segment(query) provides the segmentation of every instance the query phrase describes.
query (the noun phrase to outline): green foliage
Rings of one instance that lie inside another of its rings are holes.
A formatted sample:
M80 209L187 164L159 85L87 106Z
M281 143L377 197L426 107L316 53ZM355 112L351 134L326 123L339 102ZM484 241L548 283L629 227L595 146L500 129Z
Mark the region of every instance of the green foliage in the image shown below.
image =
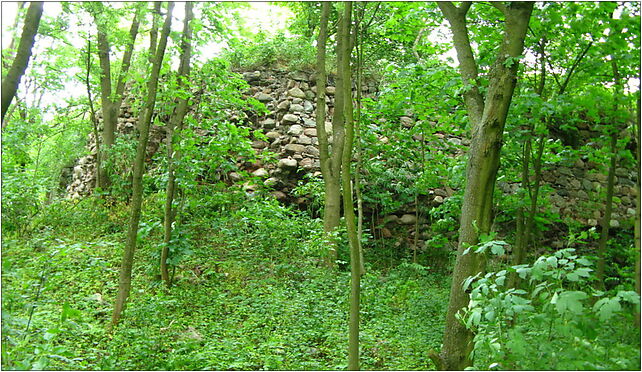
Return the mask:
M476 366L492 369L496 367L513 369L639 369L639 335L632 334L626 324L632 323L634 312L639 310L640 296L632 291L621 291L611 294L591 289L591 283L594 279L592 261L584 257L578 257L571 248L561 250L552 255L539 257L532 265L521 265L467 279L464 284L465 288L472 288L470 304L460 315L467 327L475 331L475 346ZM527 290L504 287L509 272L515 272L523 279L529 280Z
M162 211L162 197L147 197L143 209L141 233L144 237L137 253L133 291L122 322L111 335L105 331L116 291L122 232L113 236L100 227L111 212L95 200L96 204L86 203L65 211L64 205L51 206L50 216L57 211L61 218L47 220L52 224L29 240L3 239L3 368L77 369L323 369L344 367L346 355L347 292L349 272L329 272L319 265L325 247L322 242L322 222L284 207L264 195L206 191L192 196L201 202L185 210L178 240L190 245L192 252L177 261L175 283L170 292L164 290L155 276L158 244L162 239L157 223ZM362 344L364 369L427 369L431 367L424 348L438 346L448 290L445 281L420 264L404 264L385 273L370 268L363 281ZM87 228L73 232L73 225L65 225L65 216L73 221L75 213ZM36 305L29 333L24 333L31 305ZM39 298L35 297L42 272L46 277ZM98 219L82 211L93 208L102 213Z
M230 40L230 48L226 51L225 58L229 60L233 67L241 69L272 68L285 68L293 70L301 69L305 70L312 69L315 63L316 51L309 39L298 37L288 37L283 33L278 33L275 35L268 35L260 32L255 35L254 39L248 42L247 40Z
M312 216L320 216L323 214L324 200L324 183L323 178L319 176L315 177L310 174L306 174L298 184L292 191L295 196L300 197L305 197L309 200L308 209Z

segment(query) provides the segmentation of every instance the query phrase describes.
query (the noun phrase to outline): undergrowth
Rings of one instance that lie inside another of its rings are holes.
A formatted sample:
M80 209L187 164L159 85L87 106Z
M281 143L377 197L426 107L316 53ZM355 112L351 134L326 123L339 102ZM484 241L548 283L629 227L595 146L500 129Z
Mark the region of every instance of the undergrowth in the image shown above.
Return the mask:
M144 209L133 277L132 293L122 321L112 333L107 331L115 296L128 209L122 204L106 208L100 199L89 198L79 202L62 201L51 205L31 226L32 234L4 236L2 247L2 368L7 369L99 369L178 370L215 369L337 369L346 367L349 273L341 270L333 272L319 265L322 247L319 242L322 222L281 206L275 201L235 194L215 194L200 198L200 208L186 209L181 222L190 250L177 262L174 286L168 290L158 279L158 253L162 232L160 222L162 195L148 196ZM418 264L403 264L385 273L370 268L363 278L361 340L363 367L371 369L432 369L424 350L439 347L448 292L445 279Z

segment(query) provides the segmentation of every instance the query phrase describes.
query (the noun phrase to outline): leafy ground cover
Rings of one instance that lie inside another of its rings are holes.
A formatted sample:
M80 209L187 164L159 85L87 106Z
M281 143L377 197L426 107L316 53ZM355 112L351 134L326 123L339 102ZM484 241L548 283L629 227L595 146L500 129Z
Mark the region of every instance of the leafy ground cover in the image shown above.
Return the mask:
M212 202L186 220L182 258L178 263L174 286L167 290L156 275L161 231L157 198L151 197L146 206L134 273L132 294L123 320L112 333L107 330L117 285L126 208L117 206L108 211L98 199L86 199L79 205L54 205L58 218L51 215L35 224L29 236L12 236L3 238L2 266L2 367L8 369L141 369L145 370L206 369L334 369L346 367L349 272L329 272L318 264L320 222L266 200L249 200L242 209L227 208L225 202ZM425 350L439 347L448 292L446 279L424 266L405 263L385 272L370 268L363 279L361 348L364 369L432 369Z

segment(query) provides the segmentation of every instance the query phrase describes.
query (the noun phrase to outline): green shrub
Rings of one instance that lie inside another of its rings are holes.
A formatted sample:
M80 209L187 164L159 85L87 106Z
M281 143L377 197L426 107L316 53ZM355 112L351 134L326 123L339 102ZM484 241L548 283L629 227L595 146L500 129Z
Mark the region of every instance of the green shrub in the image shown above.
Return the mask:
M476 358L475 364L476 368L527 369L539 370L562 369L570 370L581 369L640 369L639 330L631 332L634 313L639 310L640 295L632 291L620 291L611 294L591 289L594 279L591 260L574 254L575 249L567 248L559 251L552 255L539 257L532 265L518 265L509 269L469 278L464 283L465 288L471 288L471 299L467 308L460 314L467 327L475 331L473 354ZM506 288L507 275L512 271L528 282L527 289Z

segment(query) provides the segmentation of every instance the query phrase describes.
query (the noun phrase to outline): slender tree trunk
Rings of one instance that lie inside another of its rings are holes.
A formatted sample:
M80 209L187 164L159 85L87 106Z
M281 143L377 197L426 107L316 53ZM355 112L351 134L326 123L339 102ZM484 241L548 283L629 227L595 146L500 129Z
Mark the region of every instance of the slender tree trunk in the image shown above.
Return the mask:
M636 258L635 269L635 289L639 296L641 293L641 267L640 263L641 245L641 178L640 146L641 144L641 115L641 105L640 92L638 91L637 105L636 142L636 156L637 162L636 167L637 175L636 214L634 235L635 239ZM636 326L640 329L640 312L638 309L635 319Z
M115 303L111 324L112 328L118 323L130 292L132 269L142 204L142 179L144 171L146 150L150 125L155 103L160 70L162 63L171 26L172 14L175 2L168 2L167 15L163 27L148 83L147 97L139 118L139 139L136 156L134 163L131 210L131 215L121 267L118 293Z
M338 102L341 102L340 83L341 78L337 77L335 96L335 108L333 120L333 142L332 153L330 149L328 135L325 129L325 121L326 117L325 108L325 88L327 80L325 68L327 33L327 26L331 4L330 2L323 2L322 7L319 34L317 44L317 92L316 124L319 142L321 172L324 179L324 216L323 214L325 238L328 242L329 247L325 263L330 267L334 267L337 257L335 232L339 225L341 204L340 185L340 144L343 140L341 131L342 133L343 109Z
M2 79L1 88L1 112L2 130L7 126L4 119L8 109L15 95L21 80L28 66L43 10L43 2L31 2L27 11L21 37L15 58L6 76Z
M112 110L112 120L116 121L120 113L120 109L123 101L127 74L128 74L131 63L135 41L137 37L140 23L140 15L143 9L144 3L140 2L137 6L129 33L129 37L123 57L120 73L118 75L116 84L116 90Z
M613 198L615 178L615 171L617 164L617 147L618 131L619 126L615 122L611 129L610 144L611 156L608 170L606 195L604 215L601 221L601 229L600 238L598 246L598 263L596 273L597 278L599 279L598 284L601 288L605 288L605 263L606 249L608 240L611 216L612 216ZM613 70L615 87L616 87L615 112L619 108L617 103L621 89L621 81L616 62L613 58L611 62Z
M343 92L335 102L335 107L343 107L345 131L345 143L342 154L342 168L341 173L344 213L350 249L351 275L349 330L348 365L348 370L359 370L359 323L360 301L360 284L361 270L359 246L355 217L351 183L351 166L354 137L353 111L351 81L351 53L352 45L350 41L351 31L352 2L344 2L343 13L339 19L338 30L337 55L338 59L337 74L343 82L341 86Z
M96 148L96 153L95 176L96 180L95 187L97 188L102 187L100 180L100 171L101 167L100 156L101 153L100 148L100 142L98 126L98 120L95 109L93 104L93 100L91 90L90 80L91 62L91 38L89 35L87 45L87 50L86 71L85 82L90 110L91 120L93 132L95 140Z
M167 259L169 255L169 246L172 234L174 218L173 204L175 187L175 162L178 155L174 150L174 129L182 127L183 120L186 114L188 106L188 98L179 98L177 107L169 123L167 137L168 165L168 181L166 189L166 200L164 214L164 243L162 248L160 265L161 277L169 287L171 283L167 263ZM183 35L181 49L182 51L179 69L179 89L186 89L190 70L191 44L191 39L192 35L190 23L193 17L193 2L186 2Z
M469 88L465 101L471 122L472 136L467 167L465 189L460 222L458 252L453 272L449 304L446 319L442 351L438 359L433 353L432 358L440 369L461 370L473 364L470 356L473 334L456 316L459 310L467 306L469 301L469 296L462 288L463 281L468 277L482 271L485 264L485 258L470 251L463 255L466 249L477 244L479 236L490 231L492 220L493 193L498 167L504 127L517 78L518 61L515 59L522 54L525 35L534 3L513 2L508 5L501 3L493 3L505 16L503 39L495 61L489 73L489 84L486 99L474 93L475 86ZM438 3L449 22L454 36L454 42L460 64L460 70L466 84L476 81L476 66L468 40L465 18L470 3L464 3L458 8L450 3ZM483 108L480 116L479 107L480 101Z
M614 130L610 137L610 144L611 156L609 164L607 180L607 185L604 215L601 221L601 228L600 239L598 245L598 263L596 273L596 275L599 280L598 285L602 288L604 288L605 270L605 257L610 225L610 222L612 214L612 205L615 175L615 170L617 162L617 139L618 133Z
M152 63L156 51L158 35L158 27L157 27L161 13L161 2L155 2L154 7L152 11L152 26L150 32L150 42L149 55L150 63Z
M123 58L121 70L118 76L115 94L112 90L110 51L110 45L107 35L107 31L98 18L101 16L97 11L93 16L98 26L98 42L100 66L102 71L101 76L101 104L103 116L103 151L99 154L101 166L99 169L99 184L103 187L108 188L111 184L109 171L103 166L107 164L108 152L115 142L115 136L120 107L122 103L125 84L125 78L129 70L133 49L139 26L139 14L141 10L140 4L136 11L129 33L129 38ZM101 4L99 10L104 5Z
M357 200L357 239L359 247L360 267L360 275L365 274L365 267L362 243L363 237L363 200L361 190L362 149L361 142L361 136L360 132L361 126L362 85L363 65L363 49L361 44L362 40L362 35L364 31L362 24L365 12L365 2L360 13L360 17L357 24L357 28L354 33L356 42L355 44L357 56L356 70L357 80L356 87L357 91L356 96L356 119L354 123L355 128L356 154L356 162L354 178L354 189Z
M100 79L101 89L101 101L103 128L102 136L103 140L102 153L99 154L100 162L102 166L99 170L99 184L106 188L110 186L110 178L105 166L107 162L107 153L114 143L115 135L115 127L116 121L112 117L114 114L112 99L111 66L109 53L110 49L105 29L101 25L97 18L99 15L95 13L94 18L99 26L97 35L98 45L98 52L101 71Z

